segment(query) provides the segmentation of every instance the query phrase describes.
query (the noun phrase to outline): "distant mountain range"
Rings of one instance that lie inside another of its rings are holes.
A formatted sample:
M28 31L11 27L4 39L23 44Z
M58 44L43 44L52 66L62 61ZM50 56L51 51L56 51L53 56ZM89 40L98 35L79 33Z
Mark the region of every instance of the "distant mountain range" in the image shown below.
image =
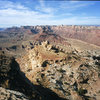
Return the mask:
M30 35L32 36L39 33L43 33L43 31L45 31L50 34L55 34L61 36L63 38L71 38L80 40L84 41L88 43L94 44L100 46L100 26L90 26L82 25L84 26L78 25L70 25L66 26L68 25L63 25L57 26L55 25L51 26L45 25L47 26L24 26L18 27L6 28L5 30L1 28L0 30L4 30L3 32L8 34L9 35L13 34L14 35L15 33L22 36L23 33L23 36ZM39 36L40 38L40 35L36 36L38 37ZM0 34L2 34L1 32ZM48 35L47 33L46 35Z
M23 49L27 48L30 49L34 47L34 43L39 42L48 41L53 44L56 45L62 45L63 47L66 46L72 46L70 45L74 44L78 46L78 49L83 43L80 42L80 44L78 41L86 42L89 45L100 46L100 26L88 26L72 25L58 25L60 26L55 25L49 26L50 25L41 26L43 25L39 26L38 25L36 26L27 26L15 27L7 28L3 31L0 31L0 49L3 50L12 51L16 51L16 53L13 53L17 55L18 52L18 54L23 53ZM71 43L70 39L73 39L78 40ZM81 46L83 47L87 47L88 49L88 46Z

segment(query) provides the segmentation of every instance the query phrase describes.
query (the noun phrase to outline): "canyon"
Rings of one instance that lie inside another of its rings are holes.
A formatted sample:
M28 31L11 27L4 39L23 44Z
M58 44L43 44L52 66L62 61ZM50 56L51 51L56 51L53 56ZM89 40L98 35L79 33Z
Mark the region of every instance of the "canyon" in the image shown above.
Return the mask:
M0 32L0 99L3 100L58 100L99 100L100 98L100 43L100 27L98 26L84 26L68 25L70 26L65 25L61 25L59 26L26 26L7 28L1 31Z

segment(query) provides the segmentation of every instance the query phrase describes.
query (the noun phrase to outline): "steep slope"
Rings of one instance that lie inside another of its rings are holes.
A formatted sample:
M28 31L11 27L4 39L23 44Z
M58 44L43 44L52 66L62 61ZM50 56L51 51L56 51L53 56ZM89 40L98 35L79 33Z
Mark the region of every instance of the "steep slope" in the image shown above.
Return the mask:
M15 60L14 58L8 56L4 56L6 55L1 53L0 56L0 87L6 88L9 89L16 91L18 91L26 95L28 98L28 99L32 100L30 99L35 100L41 100L38 98L42 98L40 94L36 91L32 85L32 83L28 81L28 80L20 70L20 68L18 64ZM2 92L2 90L0 91ZM0 96L1 97L2 94Z
M50 44L47 43L49 42L44 42L42 43L37 45L30 51L28 51L26 55L21 57L22 58L18 58L17 61L20 65L21 70L24 72L25 72L26 77L33 83L37 85L40 85L51 90L61 97L67 100L95 100L93 99L99 100L100 96L100 85L99 87L100 81L100 59L100 55L96 55L95 53L91 52L86 54L82 53L80 53L77 51L73 51L69 53L65 50L60 49L60 46L59 48ZM44 95L45 95L43 91L44 91L42 88L42 90L37 87L38 91Z
M11 56L6 55L3 53L1 53L0 56L0 100L16 100L14 99L19 100L64 100L64 99L60 97L54 92L47 88L42 87L44 86L38 85L33 85L35 84L31 82L20 69L19 65L14 58L10 57Z

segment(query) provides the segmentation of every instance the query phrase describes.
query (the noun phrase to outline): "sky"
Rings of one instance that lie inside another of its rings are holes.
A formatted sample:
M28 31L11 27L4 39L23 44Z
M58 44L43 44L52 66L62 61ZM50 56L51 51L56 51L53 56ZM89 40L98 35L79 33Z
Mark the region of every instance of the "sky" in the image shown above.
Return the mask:
M0 25L1 29L3 27L22 26L24 26L29 25L27 26L33 25L31 26L38 25L100 25L100 1L83 1L59 0L0 0Z

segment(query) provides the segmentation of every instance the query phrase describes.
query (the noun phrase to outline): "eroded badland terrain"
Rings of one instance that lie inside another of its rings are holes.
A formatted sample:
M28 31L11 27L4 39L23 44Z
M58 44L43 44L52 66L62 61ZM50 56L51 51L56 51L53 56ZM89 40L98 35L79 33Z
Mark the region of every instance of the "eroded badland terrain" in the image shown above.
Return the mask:
M100 100L100 27L94 26L23 26L21 27L14 27L5 29L1 31L0 32L0 100Z

